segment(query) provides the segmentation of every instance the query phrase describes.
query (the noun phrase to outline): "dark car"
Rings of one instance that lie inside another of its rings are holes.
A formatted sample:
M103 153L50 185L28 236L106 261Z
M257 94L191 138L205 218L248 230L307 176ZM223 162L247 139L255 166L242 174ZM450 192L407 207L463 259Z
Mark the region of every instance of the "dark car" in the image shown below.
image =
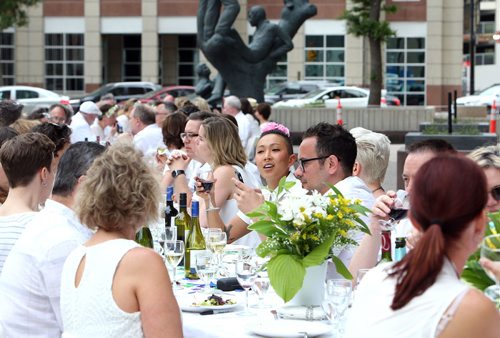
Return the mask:
M272 87L265 91L265 102L272 104L280 101L299 98L310 91L325 87L338 85L337 83L325 81L311 81L305 80L303 81L298 81L282 83Z
M127 100L131 98L138 98L144 96L144 94L160 89L162 86L149 82L118 82L114 83L109 83L84 96L70 99L70 103L74 110L78 112L79 105L86 101L98 102L104 94L113 94L115 100L118 102Z
M163 101L167 95L172 95L174 98L184 96L189 96L195 94L195 87L191 86L168 86L162 88L146 94L137 99L142 103L148 103L154 101Z

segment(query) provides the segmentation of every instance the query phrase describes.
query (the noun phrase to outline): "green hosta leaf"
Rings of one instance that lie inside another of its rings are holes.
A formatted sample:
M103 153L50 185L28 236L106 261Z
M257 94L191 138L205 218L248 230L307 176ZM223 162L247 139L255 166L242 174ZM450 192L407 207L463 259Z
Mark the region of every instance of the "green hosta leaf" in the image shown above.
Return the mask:
M335 239L334 235L330 237L314 249L307 255L304 257L303 262L304 267L308 268L307 267L319 265L323 263L328 255Z
M340 274L345 278L349 280L352 280L353 277L347 268L344 264L341 259L335 256L332 256L332 260L335 265L336 269L336 271Z
M276 293L286 302L292 299L301 288L303 283L304 277L306 272L302 262L292 255L280 255L273 258L268 262L267 269L271 284Z
M272 221L262 220L260 220L248 226L248 229L254 230L261 234L262 234L268 237L275 233L280 232L282 233L282 231L278 229Z

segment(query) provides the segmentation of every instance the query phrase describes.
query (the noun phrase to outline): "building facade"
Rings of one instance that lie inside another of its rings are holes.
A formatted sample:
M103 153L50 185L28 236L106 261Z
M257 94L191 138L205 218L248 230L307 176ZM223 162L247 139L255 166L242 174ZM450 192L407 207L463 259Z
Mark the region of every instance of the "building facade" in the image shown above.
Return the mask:
M194 84L196 80L194 67L205 59L196 46L196 16L199 0L44 0L41 4L29 9L29 26L5 30L0 35L0 51L4 84L25 84L43 87L67 95L73 95L91 91L107 82L126 81L149 81L165 85L178 84ZM399 11L386 17L398 34L395 38L390 38L384 49L385 86L388 92L399 97L404 105L445 105L448 91L462 90L463 2L454 0L387 0L387 4L395 4ZM278 82L303 79L326 80L367 87L369 83L370 60L367 40L346 34L345 22L337 18L352 5L349 0L309 0L318 7L318 14L303 25L293 40L294 48L268 78L268 85ZM252 30L247 21L247 10L254 5L263 5L270 20L278 20L284 2L279 0L240 0L241 10L234 26L243 38L251 38Z

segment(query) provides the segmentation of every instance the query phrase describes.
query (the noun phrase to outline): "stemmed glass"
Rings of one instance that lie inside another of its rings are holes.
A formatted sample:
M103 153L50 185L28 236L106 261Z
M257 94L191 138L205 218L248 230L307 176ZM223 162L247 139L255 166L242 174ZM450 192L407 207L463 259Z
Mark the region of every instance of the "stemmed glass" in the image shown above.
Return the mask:
M260 309L267 308L271 306L265 304L265 300L264 299L270 285L270 282L267 271L262 270L258 272L257 277L255 280L254 285L252 288L256 293L259 299L258 303L254 306L253 307Z
M500 262L500 234L494 234L496 235L491 235L484 238L481 244L481 257L486 258L492 261L496 262ZM489 270L485 269L485 273L486 272L490 278L494 280L496 284L488 287L484 291L485 295L495 302L498 306L500 303L500 282L496 276Z
M370 270L371 269L359 269L356 275L355 288L357 289L361 281L364 277Z
M197 272L204 281L205 285L204 291L208 293L210 292L210 281L214 276L217 270L216 266L213 261L213 256L210 252L206 252L196 256L196 268Z
M213 173L212 171L205 171L200 173L198 177L202 186L204 190L208 195L208 200L209 202L206 211L214 210L216 209L213 205L212 198L210 193L212 189L214 184L214 180Z
M250 259L247 260L239 261L236 264L236 276L238 281L240 285L245 291L245 296L246 302L245 311L239 313L240 315L245 316L254 315L249 309L248 303L249 293L249 289L253 286L255 281L257 277L258 268L255 263Z
M164 246L164 251L165 257L167 264L172 270L172 282L174 290L176 287L176 269L183 257L185 249L184 246L184 242L179 240L166 240Z
M410 207L409 202L408 193L404 190L401 189L396 191L396 196L393 200L393 204L389 213L389 220L381 220L379 221L383 231L390 231L394 229L396 223L403 219L407 217L407 213Z
M327 281L326 289L325 294L325 299L322 304L325 312L329 320L334 320L334 323L339 333L342 334L342 320L345 312L348 307L351 300L352 290L352 282L347 280L333 279Z
M209 250L215 255L217 267L217 272L221 273L222 257L225 247L227 243L227 237L226 233L221 231L221 229L209 229L206 240L206 243Z

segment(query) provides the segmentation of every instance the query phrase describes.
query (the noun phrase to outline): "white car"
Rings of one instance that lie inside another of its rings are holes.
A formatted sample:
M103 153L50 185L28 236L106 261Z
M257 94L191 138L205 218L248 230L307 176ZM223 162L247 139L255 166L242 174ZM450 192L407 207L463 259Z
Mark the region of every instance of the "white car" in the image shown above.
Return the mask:
M489 110L493 104L493 100L495 100L498 107L500 104L500 84L495 84L485 89L476 95L471 95L457 98L457 105L474 106L486 106Z
M328 87L314 90L303 96L299 99L295 99L277 102L273 107L293 107L300 108L310 104L312 105L317 104L324 104L325 107L330 108L337 108L339 97L342 107L366 107L368 104L369 90L362 88L351 86L336 86L334 87ZM384 102L382 102L382 106L386 106ZM381 92L384 96L385 91Z
M27 86L5 86L0 88L0 100L9 99L14 100L24 106L23 112L27 114L38 108L49 108L52 104L59 103L69 103L69 97L60 95L54 92L42 88Z

